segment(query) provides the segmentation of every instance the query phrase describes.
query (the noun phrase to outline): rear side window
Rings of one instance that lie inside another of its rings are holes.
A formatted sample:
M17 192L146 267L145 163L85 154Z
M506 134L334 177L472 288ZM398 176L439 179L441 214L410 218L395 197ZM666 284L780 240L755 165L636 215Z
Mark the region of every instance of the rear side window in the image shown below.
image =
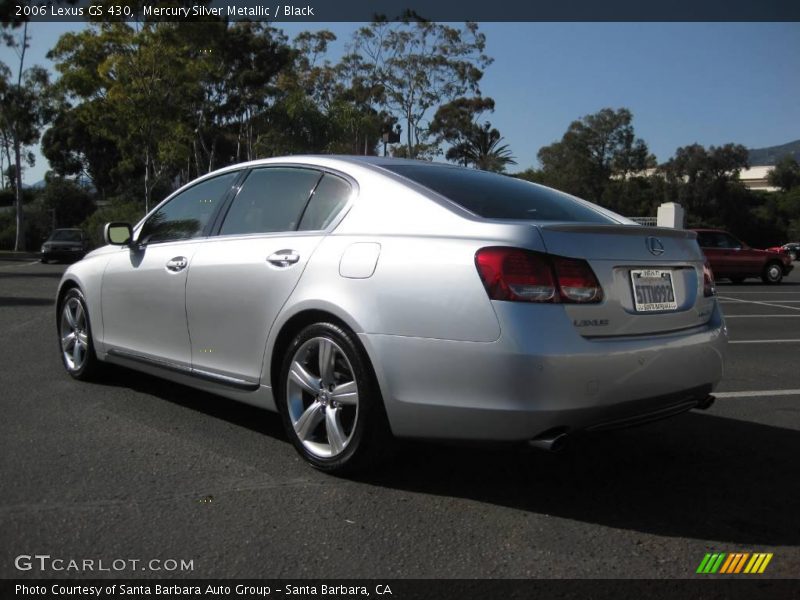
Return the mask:
M389 170L414 181L440 194L458 205L483 218L498 219L603 223L617 223L614 220L578 202L567 195L551 189L507 176L477 170L444 166L399 164L395 165L382 165Z
M297 229L302 215L311 194L321 177L321 173L312 170L299 168L274 168L256 169L250 173L230 207L220 230L220 235L226 235L293 231Z
M189 239L200 236L219 203L231 187L240 172L231 172L199 183L178 194L156 211L143 225L138 239L144 243L162 242Z
M326 228L348 201L352 190L350 184L340 177L326 174L315 190L302 217L299 227L300 230L321 230Z

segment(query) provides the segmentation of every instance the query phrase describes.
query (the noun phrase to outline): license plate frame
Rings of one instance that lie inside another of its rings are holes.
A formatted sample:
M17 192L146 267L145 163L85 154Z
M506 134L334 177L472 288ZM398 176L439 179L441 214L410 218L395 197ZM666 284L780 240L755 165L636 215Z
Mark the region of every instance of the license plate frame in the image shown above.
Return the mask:
M673 312L677 310L677 306L673 276L675 272L671 269L631 269L630 274L634 307L637 313Z

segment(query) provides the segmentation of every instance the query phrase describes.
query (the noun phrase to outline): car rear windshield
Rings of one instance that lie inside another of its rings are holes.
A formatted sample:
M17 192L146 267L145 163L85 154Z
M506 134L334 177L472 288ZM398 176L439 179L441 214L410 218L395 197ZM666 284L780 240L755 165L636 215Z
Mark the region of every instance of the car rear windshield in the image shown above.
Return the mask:
M546 221L585 222L598 223L616 223L612 219L586 206L567 195L552 189L508 176L477 170L444 166L399 164L395 165L384 165L386 169L412 180L436 192L482 218Z

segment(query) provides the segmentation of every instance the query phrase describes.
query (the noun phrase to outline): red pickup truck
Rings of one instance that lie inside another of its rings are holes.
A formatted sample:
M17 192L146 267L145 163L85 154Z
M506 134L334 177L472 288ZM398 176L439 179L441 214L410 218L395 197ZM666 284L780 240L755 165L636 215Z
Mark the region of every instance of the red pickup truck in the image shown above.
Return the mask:
M767 284L778 284L793 268L792 262L789 255L755 249L750 247L726 231L713 229L693 229L697 234L697 240L711 266L715 278L726 278L737 284L748 278L755 278L759 277Z

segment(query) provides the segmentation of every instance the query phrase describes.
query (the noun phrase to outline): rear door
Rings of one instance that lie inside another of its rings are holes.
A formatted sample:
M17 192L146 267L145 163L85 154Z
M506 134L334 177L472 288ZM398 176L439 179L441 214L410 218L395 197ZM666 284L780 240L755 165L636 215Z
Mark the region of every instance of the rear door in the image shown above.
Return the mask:
M286 167L264 167L252 170L231 203L217 235L197 250L192 260L187 285L186 310L191 341L192 365L197 373L226 378L245 387L258 385L267 337L278 313L296 285L308 261L334 218L348 201L352 191L350 184L342 178L308 168Z

